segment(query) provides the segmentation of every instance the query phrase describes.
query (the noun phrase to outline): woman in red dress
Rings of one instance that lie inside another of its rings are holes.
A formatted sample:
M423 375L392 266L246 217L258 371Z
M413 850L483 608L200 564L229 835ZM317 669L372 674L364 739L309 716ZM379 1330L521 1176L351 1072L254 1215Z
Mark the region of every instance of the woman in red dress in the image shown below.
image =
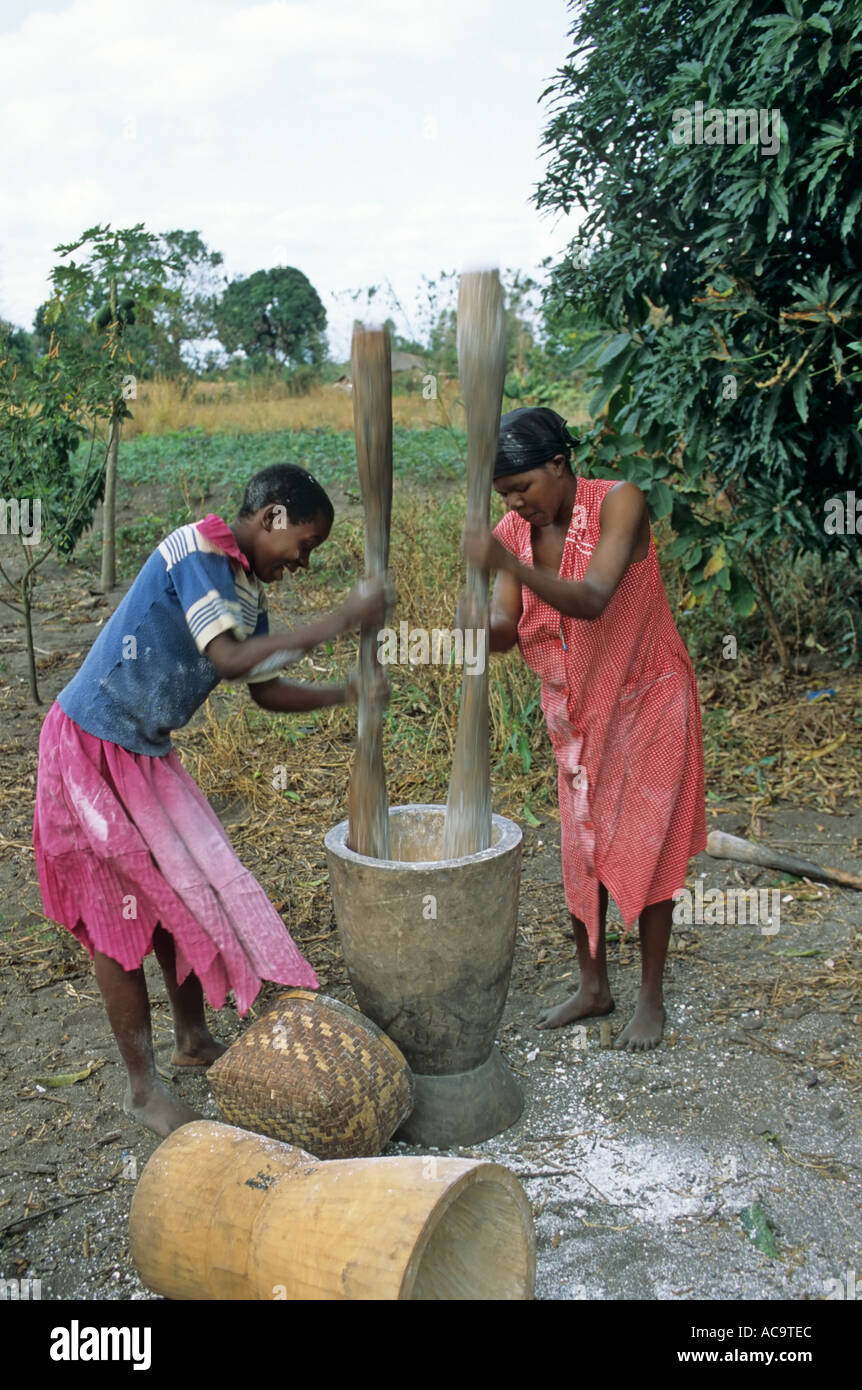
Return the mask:
M671 613L663 587L644 496L634 483L576 477L570 463L572 440L561 417L546 408L510 411L502 420L494 484L509 510L493 533L482 530L465 535L465 555L474 562L497 572L491 612L490 650L501 652L518 645L526 662L542 679L542 705L557 762L565 901L572 918L581 977L578 991L544 1014L538 1026L551 1028L613 1011L606 964L605 923L609 893L616 901L626 929L639 918L643 979L634 1015L615 1046L640 1052L660 1043L665 1020L661 983L671 928L674 892L684 887L688 862L706 843L702 733L695 673Z

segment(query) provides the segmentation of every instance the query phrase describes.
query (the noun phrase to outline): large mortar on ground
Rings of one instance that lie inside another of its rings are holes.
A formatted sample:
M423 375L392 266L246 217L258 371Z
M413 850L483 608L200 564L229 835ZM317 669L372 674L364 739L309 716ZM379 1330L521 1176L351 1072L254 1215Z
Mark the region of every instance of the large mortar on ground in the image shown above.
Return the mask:
M318 1160L299 1148L219 1123L200 1120L179 1127L154 1151L137 1183L129 1218L130 1250L144 1284L167 1299L194 1300L521 1300L533 1298L535 1276L535 1236L529 1200L514 1175L496 1163L454 1158L404 1157Z
M415 1106L396 1137L423 1146L445 1147L479 1142L508 1128L520 1115L524 1102L517 1083L494 1043L506 999L516 936L522 834L514 822L494 814L490 848L463 858L439 860L446 807L420 804L389 808L392 859L379 859L357 854L347 847L348 821L341 822L327 834L325 841L334 905L344 957L360 1008L398 1044L415 1074Z

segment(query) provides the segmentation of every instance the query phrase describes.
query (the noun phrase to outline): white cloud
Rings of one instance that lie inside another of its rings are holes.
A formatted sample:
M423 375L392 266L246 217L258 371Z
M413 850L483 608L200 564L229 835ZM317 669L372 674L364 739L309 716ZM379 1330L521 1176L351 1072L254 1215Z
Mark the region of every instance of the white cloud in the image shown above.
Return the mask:
M120 226L143 220L153 230L196 227L236 275L281 262L300 265L326 300L335 289L381 281L391 271L407 294L422 276L477 254L532 270L543 255L563 248L563 231L543 222L527 200L540 173L538 152L543 116L536 98L566 53L564 0L537 0L526 16L518 0L329 0L320 3L250 3L246 0L154 0L135 5L108 0L51 1L55 8L0 22L0 120L0 314L26 324L46 294L53 247L98 221Z

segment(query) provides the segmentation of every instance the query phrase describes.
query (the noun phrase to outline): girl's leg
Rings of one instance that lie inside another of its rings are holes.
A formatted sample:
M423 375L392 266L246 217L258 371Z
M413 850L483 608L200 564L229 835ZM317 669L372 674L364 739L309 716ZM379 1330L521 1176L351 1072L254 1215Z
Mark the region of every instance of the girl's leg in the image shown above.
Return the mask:
M597 954L594 959L590 954L586 925L572 914L572 921L580 971L580 988L560 1005L545 1011L536 1027L541 1028L552 1028L562 1026L582 1019L610 1014L615 1006L610 990L607 972L605 930L608 896L606 887L600 883L599 897L600 929Z
M153 948L163 973L172 1011L175 1037L175 1049L171 1059L173 1064L179 1066L209 1065L225 1051L225 1047L213 1038L206 1024L202 989L196 976L190 973L181 986L177 983L174 941L169 932L157 925L153 938Z
M95 976L104 1000L110 1023L128 1074L129 1086L124 1101L124 1109L162 1137L179 1126L200 1117L198 1113L170 1095L158 1077L153 1054L150 1009L143 968L127 972L118 962L97 951L94 958Z
M655 1048L661 1041L666 1016L663 1004L663 973L672 925L673 899L648 906L640 915L639 922L642 963L642 981L635 1012L630 1022L614 1043L617 1048L635 1051L645 1051Z

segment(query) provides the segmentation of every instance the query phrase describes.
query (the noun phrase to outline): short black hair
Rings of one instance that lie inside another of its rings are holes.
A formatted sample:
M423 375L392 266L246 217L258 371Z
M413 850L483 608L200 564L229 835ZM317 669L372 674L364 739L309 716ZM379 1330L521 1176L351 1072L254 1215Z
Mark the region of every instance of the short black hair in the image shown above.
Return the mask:
M312 521L321 513L331 527L335 515L331 500L314 476L303 467L290 464L274 464L260 471L247 482L239 512L239 518L249 517L265 507L275 504L283 506L291 523L296 525Z

